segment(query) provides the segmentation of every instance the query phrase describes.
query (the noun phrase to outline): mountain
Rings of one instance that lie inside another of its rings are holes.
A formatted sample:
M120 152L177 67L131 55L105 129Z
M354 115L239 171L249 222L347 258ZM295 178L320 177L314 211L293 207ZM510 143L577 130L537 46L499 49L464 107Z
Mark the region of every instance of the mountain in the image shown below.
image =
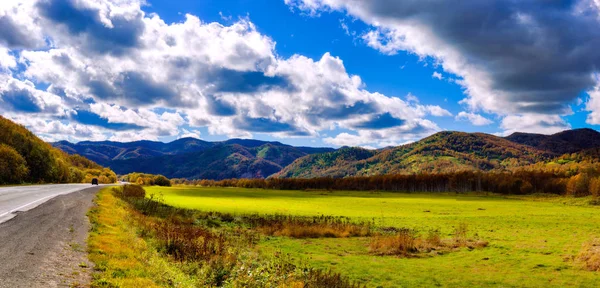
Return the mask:
M141 159L156 157L166 155L173 155L191 152L201 151L213 146L213 143L200 140L193 138L182 138L169 143L158 142L154 141L139 141L123 143L122 142L104 141L92 142L94 141L85 141L74 144L67 141L60 141L51 144L70 154L80 154L102 165L108 165L114 160L121 160L143 158Z
M229 178L264 178L279 171L297 159L310 154L332 152L333 148L296 147L276 142L271 142L249 139L232 139L220 142L209 142L191 138L184 138L168 143L149 141L139 141L126 143L106 141L94 142L86 141L75 144L65 141L56 142L52 144L68 153L78 153L113 169L119 174L125 174L133 172L139 172L164 175L170 178L209 179L219 180Z
M98 178L103 183L113 183L117 180L115 173L79 155L70 155L53 147L36 136L25 127L0 116L0 184L41 183L65 183L72 182L76 183L85 182L89 183L92 178Z
M592 129L586 128L581 129L567 130L552 135L534 134L516 132L505 138L510 141L543 150L552 152L558 154L576 153L586 149L600 147L600 133Z
M369 150L358 148L343 148L333 152L322 154L309 155L298 159L273 176L282 178L297 177L301 178L363 176L393 174L432 173L439 173L472 170L501 170L531 164L558 156L557 152L518 143L510 138L504 138L482 133L446 132L440 132L416 142L410 144L378 150ZM518 139L528 138L524 136Z

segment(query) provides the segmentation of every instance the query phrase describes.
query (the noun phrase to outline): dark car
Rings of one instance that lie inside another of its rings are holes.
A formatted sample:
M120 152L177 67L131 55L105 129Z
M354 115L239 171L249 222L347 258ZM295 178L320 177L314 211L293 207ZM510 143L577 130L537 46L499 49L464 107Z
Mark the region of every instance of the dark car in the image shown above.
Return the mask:
M98 185L98 179L97 178L93 178L92 181L92 185Z

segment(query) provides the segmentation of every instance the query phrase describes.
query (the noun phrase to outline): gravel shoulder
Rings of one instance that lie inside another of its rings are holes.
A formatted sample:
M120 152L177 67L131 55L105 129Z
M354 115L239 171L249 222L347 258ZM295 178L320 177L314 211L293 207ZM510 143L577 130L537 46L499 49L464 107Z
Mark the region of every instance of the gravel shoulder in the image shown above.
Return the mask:
M86 241L90 227L86 214L92 205L95 194L103 187L94 187L64 195L58 196L33 209L26 212L19 212L16 217L0 225L0 287L87 287L91 279L91 263L87 260Z

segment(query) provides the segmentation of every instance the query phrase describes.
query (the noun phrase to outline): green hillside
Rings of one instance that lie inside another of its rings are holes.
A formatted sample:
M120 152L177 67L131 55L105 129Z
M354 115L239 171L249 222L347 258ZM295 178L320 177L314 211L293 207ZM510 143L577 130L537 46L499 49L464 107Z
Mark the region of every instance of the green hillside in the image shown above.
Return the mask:
M306 156L297 160L272 177L295 177L305 178L322 177L329 177L364 176L392 174L433 173L442 173L475 170L502 170L513 167L528 165L556 157L558 154L513 142L504 138L482 133L446 132L440 132L411 144L380 150L368 150L360 148L343 148L333 152Z

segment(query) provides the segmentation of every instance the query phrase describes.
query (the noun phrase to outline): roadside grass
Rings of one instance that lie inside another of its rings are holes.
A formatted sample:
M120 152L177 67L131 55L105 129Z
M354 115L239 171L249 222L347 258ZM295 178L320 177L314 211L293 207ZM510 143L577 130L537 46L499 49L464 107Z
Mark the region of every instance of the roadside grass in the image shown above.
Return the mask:
M99 192L96 201L96 206L88 214L92 227L88 240L89 259L95 264L95 271L91 287L163 287L167 286L188 287L194 287L192 280L187 277L150 247L146 241L137 235L135 226L125 204L113 195L110 188L104 188Z
M256 213L263 215L275 214L305 216L331 215L348 217L356 223L368 222L373 224L374 231L385 231L387 227L404 228L416 231L422 239L427 239L429 231L438 230L440 241L452 241L463 223L468 224L467 239L487 241L487 247L482 249L460 248L432 257L404 257L396 255L384 256L368 251L374 237L318 238L263 237L256 247L264 254L279 252L289 254L298 261L305 261L315 268L334 270L371 287L421 287L425 286L464 287L498 286L507 287L600 287L600 274L588 271L595 269L587 263L596 263L594 240L600 237L600 207L588 205L589 199L551 196L547 195L515 196L482 195L477 193L459 194L408 193L327 191L284 191L256 189L183 187L148 187L146 192L162 197L167 204L178 207L238 214Z

